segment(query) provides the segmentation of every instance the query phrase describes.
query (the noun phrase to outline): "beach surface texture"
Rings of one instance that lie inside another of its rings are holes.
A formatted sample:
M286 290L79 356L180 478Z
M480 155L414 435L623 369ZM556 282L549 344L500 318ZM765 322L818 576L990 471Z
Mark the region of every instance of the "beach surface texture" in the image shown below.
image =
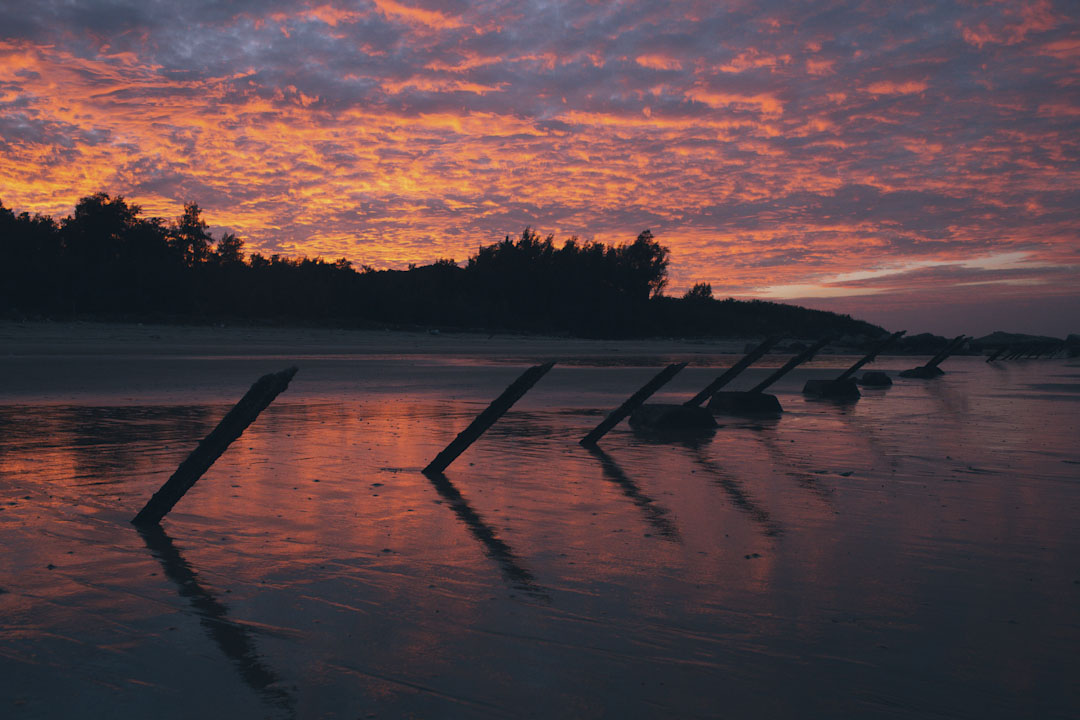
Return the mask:
M0 718L361 717L801 717L1069 718L1080 714L1077 652L1080 636L1080 363L1063 359L986 364L981 357L952 357L932 381L897 378L913 359L884 355L867 368L893 377L891 388L862 388L858 402L815 401L800 392L808 380L835 378L853 357L822 354L768 388L784 409L779 417L716 416L716 431L679 436L641 432L623 421L591 449L577 441L667 364L689 363L648 402L683 403L738 360L752 339L718 342L585 340L451 333L5 322L0 333ZM299 370L288 385L157 525L136 529L130 519L260 376L293 366ZM440 476L420 471L528 366L557 364ZM725 389L748 390L792 356L774 351Z

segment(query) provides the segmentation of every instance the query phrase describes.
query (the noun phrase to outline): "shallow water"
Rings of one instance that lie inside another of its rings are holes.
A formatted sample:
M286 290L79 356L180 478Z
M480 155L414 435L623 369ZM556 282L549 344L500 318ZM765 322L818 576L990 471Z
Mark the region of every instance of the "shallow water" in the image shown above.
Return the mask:
M660 442L619 426L591 453L575 442L672 357L583 358L558 366L438 480L420 474L422 467L529 363L525 358L402 356L121 356L0 357L0 624L0 716L23 718L108 717L440 717L1076 717L1080 603L1080 365L1060 360L986 364L979 358L950 358L937 381L902 380L847 407L805 400L798 392L807 377L828 377L852 358L823 358L773 388L787 412L778 420L724 419L715 435L693 442ZM166 518L162 532L140 534L127 522L259 374L295 363L301 368L291 387L242 436ZM701 355L656 398L675 402L692 395L735 358ZM917 363L887 357L871 367L895 372ZM768 370L755 367L730 388L748 388Z

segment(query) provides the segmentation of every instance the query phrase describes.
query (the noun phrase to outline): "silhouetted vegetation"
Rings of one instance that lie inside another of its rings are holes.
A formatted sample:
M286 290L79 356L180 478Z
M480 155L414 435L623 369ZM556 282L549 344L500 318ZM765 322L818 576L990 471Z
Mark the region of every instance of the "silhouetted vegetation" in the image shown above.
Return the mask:
M742 336L778 333L808 338L825 334L876 337L885 332L881 328L838 314L761 301L714 300L710 284L698 283L681 298L664 296L670 253L646 229L631 243L614 246L571 238L558 247L552 235L543 237L527 227L520 235L479 249L462 267L450 259L402 271L354 269L348 260L297 259L253 254L245 259L243 241L231 234L213 239L197 203L186 204L182 216L172 221L142 216L141 207L102 193L80 199L73 214L58 222L42 215L17 214L0 204L0 309L8 317L78 317L155 321L233 320L330 323L358 326L409 326L537 332L589 336Z

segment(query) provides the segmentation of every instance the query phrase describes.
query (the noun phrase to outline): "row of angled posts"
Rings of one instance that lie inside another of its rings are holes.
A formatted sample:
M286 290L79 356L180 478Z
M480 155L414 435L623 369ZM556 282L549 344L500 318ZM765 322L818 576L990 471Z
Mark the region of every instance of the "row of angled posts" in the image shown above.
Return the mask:
M812 359L832 338L825 337L792 358L762 381L747 391L719 391L713 394L708 404L710 410L732 414L776 414L782 412L782 407L775 395L764 393L766 389L800 365Z
M579 442L592 448L627 416L632 427L650 430L706 430L717 427L712 412L735 414L774 414L782 411L779 401L765 390L795 368L813 358L830 340L825 337L804 350L748 391L723 391L724 387L778 343L779 338L773 337L765 340L694 396L681 404L646 404L647 400L686 367L686 363L670 364L613 411ZM298 369L293 367L260 378L186 459L132 520L135 525L145 527L157 525L184 495L273 400L288 387ZM472 444L538 382L556 363L551 362L528 368L421 471L430 477L438 477ZM891 335L834 380L808 382L803 392L812 395L849 394L855 372L869 362L905 333L901 331ZM904 377L932 377L943 373L938 366L967 339L959 335L922 367L900 373ZM708 408L700 407L708 399Z
M260 660L248 635L242 630L231 630L226 608L198 584L198 579L161 529L160 521L252 422L286 389L298 370L294 367L261 377L186 459L134 519L148 546L160 559L167 575L181 586L181 591L207 618L203 625L237 666L246 682L269 702L290 711L295 700L287 690L281 690L275 673ZM733 393L720 390L774 346L780 338L768 338L695 396L680 405L646 405L646 400L679 373L687 363L671 364L610 414L580 442L601 460L606 474L646 513L646 517L662 537L678 541L678 531L663 510L624 476L596 443L628 415L633 427L666 426L669 430L716 427L711 411L700 407L708 399L710 409L732 403L731 398L753 398L740 401L753 409L759 407L762 398L771 398L779 411L779 402L763 391L800 364L812 358L827 342L823 340L794 357L751 390ZM510 548L473 509L442 472L504 414L554 366L553 362L529 368L481 413L422 471L497 563L510 584L536 598L551 600ZM803 393L827 396L831 388L853 386L855 373L903 335L903 330L890 336L840 375L809 392L810 382ZM770 524L766 511L755 507L730 480L721 484L772 534L780 531ZM965 339L961 335L918 370L935 369L959 347ZM1002 347L987 362L1008 353ZM715 402L718 395L728 400Z
M831 380L812 379L807 381L803 389L803 394L814 397L838 400L855 400L862 396L857 387L860 383L880 386L891 385L891 379L884 373L868 373L860 380L855 379L855 373L864 366L872 361L888 347L904 335L907 331L899 331L890 335L836 378Z
M604 421L580 441L583 446L592 447L611 429L627 415L631 426L640 430L684 433L698 431L708 431L717 427L713 411L725 411L737 414L773 414L782 410L775 396L764 393L766 389L797 366L813 357L828 340L823 340L794 357L763 381L748 391L727 392L722 389L779 342L779 337L770 337L761 343L690 399L681 404L645 404L645 400L676 374L685 365L672 365L659 374L606 417ZM706 400L710 401L707 408L700 407Z
M1001 345L991 355L987 357L986 362L991 363L998 360L1025 359L1037 359L1043 357L1053 357L1064 350L1066 346L1064 342L1034 341L1015 345Z

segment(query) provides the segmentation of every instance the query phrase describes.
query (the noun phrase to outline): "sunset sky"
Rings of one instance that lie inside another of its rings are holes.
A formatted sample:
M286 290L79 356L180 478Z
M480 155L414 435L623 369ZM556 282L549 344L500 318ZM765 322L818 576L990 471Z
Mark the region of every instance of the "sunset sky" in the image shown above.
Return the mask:
M124 195L151 215L176 217L187 199L201 204L214 232L236 231L253 251L314 256L396 268L449 256L462 261L478 247L531 226L545 234L626 243L647 227L672 251L671 295L698 281L711 281L716 296L775 299L845 312L898 330L981 334L995 329L1080 333L1080 7L1075 0L932 2L578 2L426 0L170 2L150 0L0 2L0 198L6 207L63 217L80 197L98 191Z

